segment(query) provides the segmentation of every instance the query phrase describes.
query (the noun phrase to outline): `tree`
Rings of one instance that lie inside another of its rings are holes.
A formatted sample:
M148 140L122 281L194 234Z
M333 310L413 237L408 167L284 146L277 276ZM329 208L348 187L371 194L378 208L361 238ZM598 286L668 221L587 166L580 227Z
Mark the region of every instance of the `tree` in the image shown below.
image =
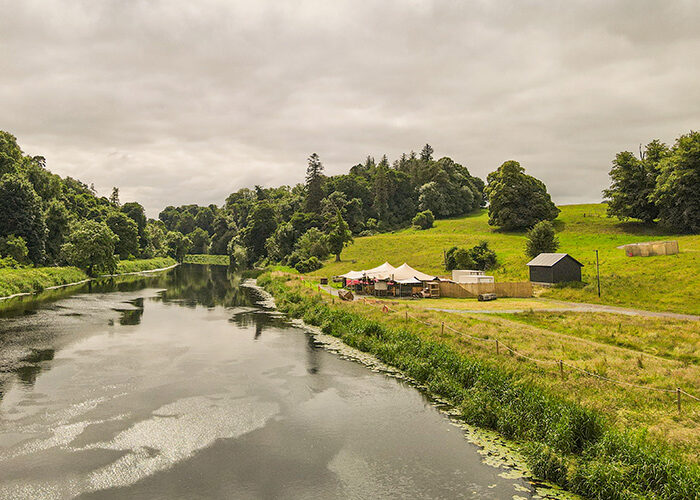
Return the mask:
M485 189L489 202L489 225L498 226L507 230L511 230L528 228L543 220L553 220L559 215L559 210L552 201L543 182L527 174L517 161L510 160L505 162L495 171L488 174L488 184Z
M230 267L234 270L240 270L245 268L248 264L248 256L245 248L236 242L233 238L229 243L227 250L229 257L229 263Z
M645 151L640 154L641 158L637 159L631 152L621 152L617 154L610 172L611 184L610 188L603 191L608 206L607 211L610 216L615 216L621 219L634 218L649 223L654 221L658 216L658 209L651 197L656 185L656 181L659 173L658 166L660 161L669 154L668 146L656 140L648 144Z
M119 187L113 187L109 200L110 203L117 207L120 207L119 191Z
M177 231L169 231L165 237L165 246L167 255L173 258L178 262L182 262L189 251L191 244L191 242L188 237Z
M190 252L196 254L202 254L206 253L210 242L210 238L207 232L203 229L198 227L188 236L191 241L191 247Z
M112 273L116 272L117 259L114 253L118 238L109 228L106 224L89 220L85 220L77 223L68 237L68 241L62 247L62 253L69 264L85 270L92 277L101 272Z
M330 252L328 245L328 236L316 228L311 228L298 239L295 245L295 249L294 253L300 260L307 259L310 257L315 257L320 260L325 259Z
M147 247L143 254L148 258L166 255L164 247L166 232L165 225L162 221L150 219L147 223L145 232L148 243Z
M527 236L526 249L526 253L529 257L533 258L542 253L554 253L558 248L559 244L558 239L555 235L554 227L550 221L541 221L528 231Z
M65 241L69 230L69 215L68 211L63 203L57 200L51 200L45 212L47 235L45 246L48 261L52 264L57 263L60 256L61 247Z
M427 210L418 213L412 220L413 226L419 229L425 230L433 227L434 219L433 213L429 210Z
M306 197L306 210L309 212L320 213L321 208L320 204L323 196L322 185L324 168L317 153L313 153L308 159L308 164L306 174L306 188L307 192Z
M28 249L26 243L22 237L19 237L12 235L5 237L0 237L0 257L9 257L18 263L24 265L29 264L28 253Z
M248 225L242 232L242 240L248 252L249 257L255 261L266 256L266 252L265 245L268 238L273 234L277 227L276 214L274 208L270 202L266 201L262 201L257 204L250 213Z
M23 238L27 245L29 259L35 264L43 263L45 256L46 227L40 199L29 182L18 174L6 174L0 180L0 237L12 234Z
M373 186L374 200L373 207L376 212L379 223L384 227L388 226L389 218L389 197L388 172L386 167L377 167Z
M177 225L177 231L181 232L182 234L186 235L192 232L196 228L196 223L193 215L188 211L184 211L186 212L181 213Z
M136 255L139 249L138 242L139 241L137 224L125 214L120 212L116 212L107 217L105 222L109 228L118 238L115 247L115 251L119 256L123 260Z
M464 248L452 247L445 253L445 266L447 270L462 269L473 269L476 267L470 255L470 252Z
M478 270L487 270L496 267L497 261L497 256L495 252L489 248L488 243L489 242L483 241L469 249L469 255L474 264L474 268Z
M352 234L347 224L343 218L339 210L337 210L335 225L328 237L328 248L330 252L336 256L336 262L341 262L340 256L343 248L353 241Z
M139 248L143 251L148 245L148 237L146 232L147 220L144 208L140 203L134 202L127 202L121 208L121 212L128 216L132 220L136 223L138 232L139 242Z
M657 180L657 185L651 197L658 207L661 222L679 232L685 232L700 233L700 132L691 131L691 133L680 136L676 141L669 156L660 161L660 173Z
M420 153L420 159L424 162L429 162L433 160L433 156L434 150L430 145L426 143Z

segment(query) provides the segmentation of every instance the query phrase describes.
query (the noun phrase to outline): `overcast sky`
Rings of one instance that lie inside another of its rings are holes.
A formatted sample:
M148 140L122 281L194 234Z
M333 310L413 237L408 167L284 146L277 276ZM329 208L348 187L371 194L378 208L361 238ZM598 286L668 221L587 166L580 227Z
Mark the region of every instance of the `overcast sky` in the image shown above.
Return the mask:
M669 142L700 124L700 1L565 1L350 1L98 0L0 0L0 128L14 133L27 154L46 156L50 170L95 184L102 195L119 186L122 201L139 200L153 217L167 204L221 203L230 192L245 186L293 184L303 180L308 154L318 152L329 174L345 172L368 155L394 157L430 142L438 157L448 155L483 178L507 159L518 159L529 173L544 180L556 203L599 202L613 155L656 138Z

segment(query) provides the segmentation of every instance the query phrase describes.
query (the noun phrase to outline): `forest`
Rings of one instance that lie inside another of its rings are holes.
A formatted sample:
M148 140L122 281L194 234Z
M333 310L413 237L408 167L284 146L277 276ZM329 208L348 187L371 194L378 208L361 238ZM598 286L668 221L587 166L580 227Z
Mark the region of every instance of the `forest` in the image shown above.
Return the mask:
M292 186L243 188L230 194L223 204L167 206L156 219L148 219L142 205L135 201L121 204L117 186L109 196L99 196L93 187L70 177L63 178L50 172L43 157L24 154L12 133L0 133L0 268L71 265L82 269L90 275L114 271L119 260L168 256L182 262L186 254L228 255L231 266L241 268L279 263L307 273L321 267L324 260L333 255L338 261L344 248L357 236L366 236L412 226L423 231L432 227L434 220L466 215L488 206L489 224L505 231L528 230L543 222L531 236L545 241L531 249L531 253L556 249L553 227L546 225L560 214L543 182L529 175L517 161L509 160L488 175L487 184L449 157L436 158L429 143L418 152L405 153L391 163L385 154L378 162L370 156L340 175L325 175L323 163L315 152L307 160L305 181ZM693 132L679 137L671 148L656 139L640 150L639 158L630 152L617 153L613 162L610 188L604 191L610 216L662 224L680 233L700 232L700 133ZM468 265L480 259L468 258L465 252L455 265ZM490 257L486 266L496 265L495 257Z

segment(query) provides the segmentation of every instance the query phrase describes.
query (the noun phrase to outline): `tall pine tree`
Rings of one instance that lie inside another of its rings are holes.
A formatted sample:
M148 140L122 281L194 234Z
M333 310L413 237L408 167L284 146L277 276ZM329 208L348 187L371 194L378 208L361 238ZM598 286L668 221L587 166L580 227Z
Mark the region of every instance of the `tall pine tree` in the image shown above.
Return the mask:
M323 195L322 189L323 173L324 168L317 153L313 153L308 159L308 165L306 173L306 212L321 213L321 202Z

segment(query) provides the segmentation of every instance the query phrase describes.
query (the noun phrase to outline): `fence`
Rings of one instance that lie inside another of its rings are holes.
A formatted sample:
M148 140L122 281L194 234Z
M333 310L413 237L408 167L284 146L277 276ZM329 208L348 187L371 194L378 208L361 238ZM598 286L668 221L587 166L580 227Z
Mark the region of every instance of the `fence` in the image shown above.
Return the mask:
M446 282L440 281L440 297L463 298L474 298L483 293L494 293L499 297L524 298L533 297L531 282L507 282L485 283L460 283Z
M499 356L502 351L510 353L515 356L532 362L536 364L554 368L562 379L565 379L565 368L575 371L584 375L615 384L632 388L675 395L674 400L678 413L681 414L682 395L693 401L700 402L700 398L687 392L679 387L675 389L668 389L648 386L611 378L583 369L567 361L537 358L520 353L497 338L493 337L485 338L473 336L451 327L443 322L436 324L424 321L409 314L407 310L403 312L403 318L398 317L406 323L410 320L428 327L441 328L442 333L446 329L458 334L464 338L483 343L490 343L494 345L494 353ZM391 308L383 301L364 298L359 300L366 304L374 304L381 308L382 312L400 314L400 311ZM318 285L318 292L326 291ZM314 287L309 282L308 287Z

